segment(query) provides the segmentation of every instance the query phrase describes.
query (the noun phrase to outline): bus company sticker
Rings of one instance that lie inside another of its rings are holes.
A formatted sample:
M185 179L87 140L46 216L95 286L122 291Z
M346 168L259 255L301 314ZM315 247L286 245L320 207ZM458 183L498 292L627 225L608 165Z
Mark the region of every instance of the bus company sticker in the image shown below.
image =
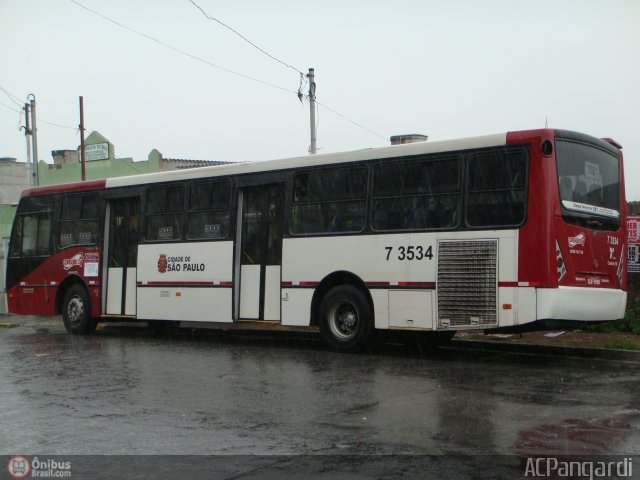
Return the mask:
M571 249L572 248L578 245L583 246L585 245L585 234L582 232L577 235L572 237L572 236L568 237L568 245Z
M84 263L84 256L83 252L80 252L70 258L66 259L63 260L63 267L65 271L67 271L74 267L82 267Z

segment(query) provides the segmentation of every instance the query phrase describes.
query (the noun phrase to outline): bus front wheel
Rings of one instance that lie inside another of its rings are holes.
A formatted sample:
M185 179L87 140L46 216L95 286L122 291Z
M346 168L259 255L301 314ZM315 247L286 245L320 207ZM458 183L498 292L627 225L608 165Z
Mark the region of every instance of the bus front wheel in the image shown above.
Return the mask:
M65 327L68 332L72 334L87 334L92 332L96 326L95 320L91 317L90 306L90 301L86 290L83 286L75 284L71 286L64 297L62 313L63 321Z
M372 312L370 304L362 291L357 287L350 285L340 285L331 289L321 301L319 311L319 324L320 332L325 341L333 348L343 351L356 351L366 346L372 331Z

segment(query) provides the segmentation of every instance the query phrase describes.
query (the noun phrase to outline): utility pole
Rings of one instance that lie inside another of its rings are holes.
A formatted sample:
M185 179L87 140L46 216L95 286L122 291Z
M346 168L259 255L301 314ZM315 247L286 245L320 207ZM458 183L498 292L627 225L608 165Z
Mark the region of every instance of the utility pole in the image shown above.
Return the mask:
M79 130L80 130L81 146L81 180L84 181L86 180L85 163L85 155L84 132L84 117L83 100L83 96L79 96L80 121Z
M25 135L27 151L27 162L29 169L29 186L34 188L35 184L35 174L33 170L33 165L31 157L31 143L30 112L30 106L29 102L24 104L25 118Z
M311 154L316 154L317 150L317 140L316 117L316 89L314 69L310 67L307 76L309 80L309 93L310 115L311 145L310 143L309 152Z
M36 102L34 94L29 94L28 98L31 97L30 101L31 113L32 132L33 156L34 180L35 186L39 186L39 171L38 167L39 163L38 154L37 138L36 115Z

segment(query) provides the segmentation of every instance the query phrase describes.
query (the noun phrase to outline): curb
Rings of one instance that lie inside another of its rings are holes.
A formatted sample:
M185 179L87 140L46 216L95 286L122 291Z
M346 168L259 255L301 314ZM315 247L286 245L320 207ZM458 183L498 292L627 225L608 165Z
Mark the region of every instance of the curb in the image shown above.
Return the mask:
M536 355L545 355L612 360L622 360L636 362L640 362L640 351L613 349L605 349L581 347L556 346L525 343L505 343L492 341L476 340L469 340L453 339L452 346L460 348L478 350L496 351Z

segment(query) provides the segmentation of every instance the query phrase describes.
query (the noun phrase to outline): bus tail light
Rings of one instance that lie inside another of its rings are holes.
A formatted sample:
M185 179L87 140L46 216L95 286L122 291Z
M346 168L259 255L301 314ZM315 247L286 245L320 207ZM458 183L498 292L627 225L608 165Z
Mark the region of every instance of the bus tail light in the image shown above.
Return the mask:
M619 288L623 288L622 282L623 270L624 272L623 267L625 256L625 244L623 243L618 263L617 276L619 283Z
M557 267L558 281L559 283L564 276L565 276L566 272L566 268L562 255L557 239L556 241L556 249Z

